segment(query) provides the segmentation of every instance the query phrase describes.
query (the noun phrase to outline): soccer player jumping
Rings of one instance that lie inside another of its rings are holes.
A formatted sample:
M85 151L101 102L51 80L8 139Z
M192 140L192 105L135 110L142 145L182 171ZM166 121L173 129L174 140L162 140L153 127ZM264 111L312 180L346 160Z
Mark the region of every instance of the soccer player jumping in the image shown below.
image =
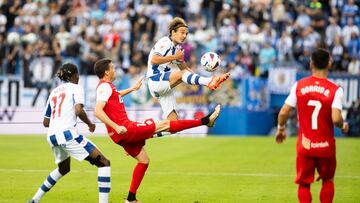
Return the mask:
M220 105L217 106L214 111L207 116L200 119L190 120L179 120L173 121L165 120L156 122L152 119L148 119L142 122L140 121L131 121L128 117L121 97L135 90L139 89L142 83L142 79L132 87L118 92L112 82L116 77L115 67L110 59L101 59L95 63L94 70L100 81L97 87L97 91L95 113L96 117L104 123L112 140L117 144L121 145L127 153L137 160L138 162L134 169L131 184L126 202L136 203L136 192L144 176L149 164L149 158L144 148L146 139L154 138L154 134L161 132L169 132L173 133L202 125L213 126L220 113Z
M110 162L96 147L92 142L78 133L75 127L77 122L77 116L88 126L90 132L94 132L96 126L89 119L83 108L84 100L84 89L78 84L79 76L77 68L74 64L66 63L60 69L57 75L61 81L65 82L54 89L51 93L48 99L45 111L45 115L43 121L43 125L49 128L47 134L47 140L51 147L55 157L55 162L59 167L52 171L45 180L29 203L38 203L45 193L49 191L58 181L62 177L70 171L70 156L80 161L85 160L98 167L98 177L99 203L107 203L110 190Z
M342 88L327 79L328 70L331 66L332 60L328 51L324 49L318 49L312 53L310 64L313 75L297 81L292 87L289 95L280 111L278 118L278 127L276 135L276 143L282 143L286 137L285 125L290 113L291 109L297 107L299 123L299 128L297 146L296 171L297 175L295 181L299 185L298 190L298 198L300 203L310 203L312 199L310 188L310 184L314 182L315 168L319 174L318 180L322 179L322 186L320 194L320 201L323 203L331 203L334 196L334 185L333 180L336 167L334 125L341 129L343 133L347 132L349 128L348 124L344 122L341 114L343 93Z
M180 45L185 41L188 33L188 27L186 23L182 18L177 17L172 20L169 26L169 36L166 36L158 40L149 54L148 61L148 66L146 76L148 80L148 87L152 96L158 100L162 108L165 117L169 120L177 120L178 116L176 112L176 99L172 89L182 83L193 85L201 85L206 86L212 90L214 90L231 75L230 73L226 73L219 76L205 77L199 75L195 73L188 67L184 61L184 50L182 50Z

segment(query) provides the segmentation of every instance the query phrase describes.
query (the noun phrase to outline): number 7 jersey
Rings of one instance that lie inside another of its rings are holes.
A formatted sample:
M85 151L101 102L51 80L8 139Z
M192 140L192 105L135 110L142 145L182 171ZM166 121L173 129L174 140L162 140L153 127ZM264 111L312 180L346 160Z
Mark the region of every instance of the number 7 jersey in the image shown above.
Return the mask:
M297 152L305 155L321 157L325 157L333 155L335 153L335 149L334 126L332 120L332 108L336 108L342 111L342 102L343 92L341 88L327 79L311 76L300 80L292 86L290 93L285 102L287 104L293 107L297 106L297 110L299 123L299 129L297 147Z
M83 88L79 85L72 83L64 83L55 88L51 93L48 99L44 114L44 117L49 118L50 122L48 132L48 136L51 135L61 133L66 130L75 130L76 132L75 125L76 127L77 117L75 111L75 104L84 104L84 92Z

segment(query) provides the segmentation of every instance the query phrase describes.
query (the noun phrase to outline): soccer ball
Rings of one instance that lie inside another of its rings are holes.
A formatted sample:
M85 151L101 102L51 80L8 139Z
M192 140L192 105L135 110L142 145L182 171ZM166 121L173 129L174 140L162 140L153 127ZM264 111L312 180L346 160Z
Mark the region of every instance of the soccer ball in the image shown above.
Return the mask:
M203 54L200 62L202 66L203 66L206 71L211 72L215 71L220 64L221 60L218 54L214 52L208 52L204 54Z

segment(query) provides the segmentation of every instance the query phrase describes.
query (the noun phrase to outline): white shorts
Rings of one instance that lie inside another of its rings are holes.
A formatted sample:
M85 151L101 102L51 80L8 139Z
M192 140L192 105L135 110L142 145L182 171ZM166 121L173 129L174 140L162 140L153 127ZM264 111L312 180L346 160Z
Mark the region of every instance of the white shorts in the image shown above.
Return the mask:
M55 163L58 164L66 159L70 156L78 160L78 161L82 161L83 160L90 155L95 148L96 150L96 145L86 138L81 135L77 136L79 137L70 140L63 144L52 146L52 150L54 154L55 158Z
M162 108L164 116L167 117L172 111L176 111L175 107L176 105L176 98L174 94L172 89L171 89L169 80L168 80L170 72L166 72L165 74L160 74L160 76L155 79L149 78L148 81L148 85L150 92L153 97L157 98Z

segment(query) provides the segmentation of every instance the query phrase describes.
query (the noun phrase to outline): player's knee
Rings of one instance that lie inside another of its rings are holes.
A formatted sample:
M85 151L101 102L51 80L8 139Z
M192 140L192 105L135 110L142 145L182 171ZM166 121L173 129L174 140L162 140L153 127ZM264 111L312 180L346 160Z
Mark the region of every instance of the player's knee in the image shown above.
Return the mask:
M168 130L170 126L170 121L168 120L164 120L157 123L157 131L159 132Z
M89 163L98 167L110 166L110 161L108 160L104 157L100 155L96 156L95 158L89 157L86 158L87 161L89 161Z
M104 166L104 167L109 166L110 166L110 160L106 159L108 158L103 157L102 162Z
M59 169L59 173L64 176L65 175L70 172L70 166L66 166L64 167L60 167Z
M169 128L170 126L170 120L166 120L162 121L162 128Z
M139 160L139 164L140 163L144 164L149 165L150 161L149 157L144 157L143 159Z

